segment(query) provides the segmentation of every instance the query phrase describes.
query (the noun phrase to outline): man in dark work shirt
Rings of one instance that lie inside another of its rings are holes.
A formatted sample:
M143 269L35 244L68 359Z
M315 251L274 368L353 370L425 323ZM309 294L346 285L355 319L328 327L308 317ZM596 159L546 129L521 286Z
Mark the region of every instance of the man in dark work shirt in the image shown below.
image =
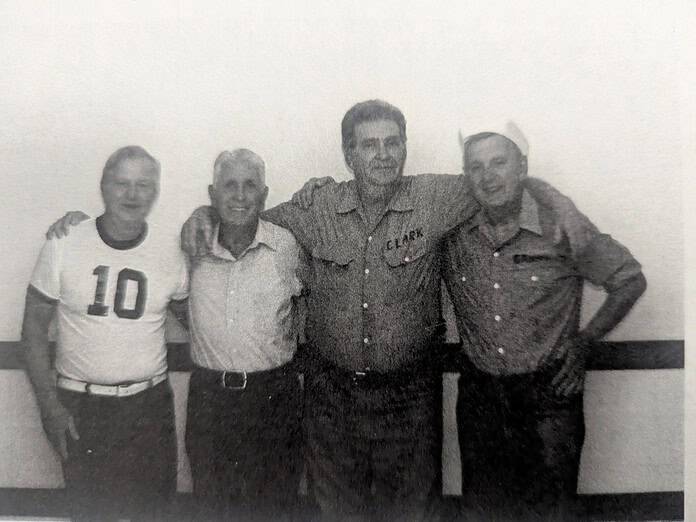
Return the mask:
M571 520L584 433L583 384L589 344L601 338L620 322L647 286L641 268L628 250L608 235L601 233L566 197L551 195L551 201L542 202L522 184L527 174L526 141L512 124L502 133L480 133L462 140L465 173L482 208L445 239L444 277L455 308L457 323L466 357L460 378L457 411L464 491L470 517L488 521L495 512L506 520ZM585 328L579 328L583 284L586 280L605 289L607 299Z

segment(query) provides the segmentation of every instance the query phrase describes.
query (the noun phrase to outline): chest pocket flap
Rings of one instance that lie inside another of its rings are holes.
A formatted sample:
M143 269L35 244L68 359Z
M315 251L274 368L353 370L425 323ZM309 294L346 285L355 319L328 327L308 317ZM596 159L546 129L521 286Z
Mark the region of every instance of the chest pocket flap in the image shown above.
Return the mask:
M389 250L385 248L383 251L383 256L388 265L392 267L396 267L402 265L407 265L413 263L421 258L428 253L428 246L427 241L423 240L408 245L408 248L393 248Z

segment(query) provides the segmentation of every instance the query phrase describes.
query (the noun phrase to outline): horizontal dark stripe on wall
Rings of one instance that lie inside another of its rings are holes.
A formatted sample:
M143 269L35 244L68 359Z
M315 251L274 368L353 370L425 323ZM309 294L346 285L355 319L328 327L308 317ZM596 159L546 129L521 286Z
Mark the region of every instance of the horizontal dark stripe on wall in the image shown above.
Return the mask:
M578 499L578 508L584 520L646 521L651 520L684 520L684 492L652 492L648 493L598 495L580 495ZM0 517L22 516L27 517L68 517L68 512L65 492L61 489L44 489L0 488ZM192 520L192 500L190 494L178 494L175 500L176 507L173 511L177 514L179 520ZM444 497L443 512L443 520L458 520L460 497ZM310 519L317 514L317 509L305 498L300 510L301 520Z
M641 341L597 342L592 345L587 369L594 370L622 370L679 369L684 368L684 342L680 340L673 341ZM0 342L0 369L23 369L20 342ZM189 356L188 343L169 343L168 357L170 371L188 371L192 366ZM460 355L459 344L443 344L435 351L442 364L442 371L457 372L459 367L457 360ZM309 358L305 350L300 350L298 360L300 366Z

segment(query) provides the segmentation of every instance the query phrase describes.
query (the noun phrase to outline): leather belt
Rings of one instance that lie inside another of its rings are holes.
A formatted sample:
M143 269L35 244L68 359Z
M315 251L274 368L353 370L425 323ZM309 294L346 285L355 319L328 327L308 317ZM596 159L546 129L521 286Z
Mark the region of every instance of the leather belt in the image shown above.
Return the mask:
M145 381L112 385L105 385L89 383L72 379L59 375L57 381L57 386L62 389L70 391L94 395L116 397L126 397L134 395L151 388L164 381L168 378L168 373L163 373Z
M197 366L194 371L203 382L231 390L244 390L250 386L262 385L267 383L276 382L295 375L297 373L289 362L279 367L267 370L255 371L250 372L242 371L221 371Z

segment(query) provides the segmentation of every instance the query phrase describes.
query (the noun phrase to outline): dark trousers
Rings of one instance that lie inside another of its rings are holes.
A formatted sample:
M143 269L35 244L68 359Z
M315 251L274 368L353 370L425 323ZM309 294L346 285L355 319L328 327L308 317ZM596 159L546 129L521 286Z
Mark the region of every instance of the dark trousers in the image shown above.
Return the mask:
M573 520L580 457L585 431L582 393L567 399L555 397L550 383L558 369L519 375L498 377L479 371L470 364L461 373L457 406L457 416L461 454L463 495L472 520Z
M59 400L73 415L80 438L73 441L68 434L68 459L63 464L64 477L73 520L104 521L125 518L150 521L171 519L169 508L176 488L176 443L173 398L169 382L165 381L150 389L129 397L116 398L59 390Z
M301 441L301 390L297 372L286 365L280 369L250 373L246 389L232 389L221 386L221 373L204 369L197 369L192 372L189 388L186 444L191 465L194 495L197 505L197 520L266 520L289 519L296 507L302 464Z
M399 375L361 376L323 364L306 375L306 430L309 472L314 495L325 520L360 520L371 519L397 521L420 520L435 516L441 491L440 473L441 382L434 373L426 370L409 372Z

